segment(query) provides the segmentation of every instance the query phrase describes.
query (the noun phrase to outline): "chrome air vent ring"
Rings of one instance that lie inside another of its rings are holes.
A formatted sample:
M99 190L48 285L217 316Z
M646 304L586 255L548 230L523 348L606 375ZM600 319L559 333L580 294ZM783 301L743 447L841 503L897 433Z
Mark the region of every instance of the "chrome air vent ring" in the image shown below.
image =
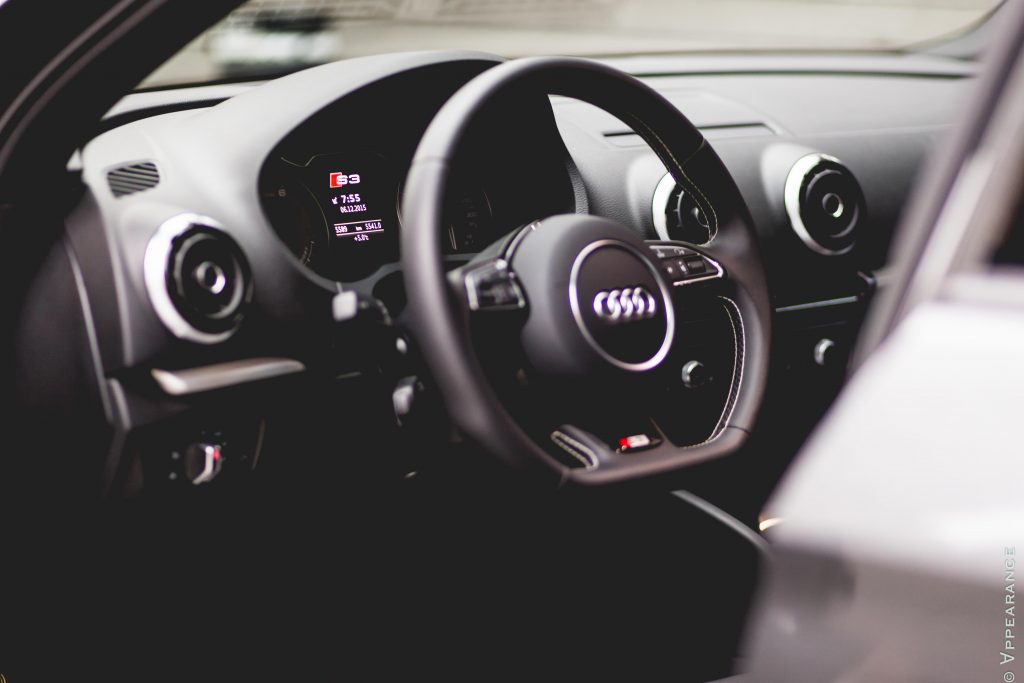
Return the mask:
M149 241L144 258L144 281L154 311L167 329L178 338L205 344L219 343L231 337L241 324L245 307L251 298L252 284L247 260L239 247L218 222L208 217L191 214L181 214L164 222Z
M666 173L656 187L652 202L652 219L658 237L663 240L678 240L700 246L706 246L715 238L716 227L711 223L701 207L693 198L692 193L679 185L671 174Z
M859 227L864 223L866 210L863 192L854 175L835 157L815 153L803 156L794 163L787 176L784 192L785 209L794 232L807 247L820 254L830 256L845 254L854 248Z

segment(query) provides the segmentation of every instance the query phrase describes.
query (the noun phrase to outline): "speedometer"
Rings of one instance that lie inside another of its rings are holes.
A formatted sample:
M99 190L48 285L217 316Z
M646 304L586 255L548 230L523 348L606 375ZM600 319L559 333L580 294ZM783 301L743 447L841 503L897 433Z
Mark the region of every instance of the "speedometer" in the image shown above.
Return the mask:
M483 189L460 180L456 180L450 189L444 210L444 223L447 227L442 247L446 254L476 253L495 240L494 229L494 215L489 197ZM401 201L401 193L399 193L399 204Z

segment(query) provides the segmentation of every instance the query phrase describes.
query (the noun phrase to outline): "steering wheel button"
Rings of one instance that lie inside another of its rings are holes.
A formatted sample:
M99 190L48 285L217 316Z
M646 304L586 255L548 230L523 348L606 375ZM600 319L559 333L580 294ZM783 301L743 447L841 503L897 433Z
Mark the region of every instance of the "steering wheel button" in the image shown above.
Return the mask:
M619 439L618 446L618 450L623 453L650 448L657 444L659 441L652 438L646 434L636 434Z
M661 269L666 278L667 278L671 281L675 281L681 279L685 273L680 268L676 261L666 261L661 264Z
M517 306L521 298L515 284L509 281L488 283L479 292L479 303L482 308L489 307Z
M707 270L707 266L702 257L695 255L686 257L683 261L688 274L704 274Z
M470 310L499 309L516 309L525 307L525 298L519 286L505 261L497 260L476 267L465 276L465 283Z
M515 299L515 295L512 289L511 283L495 283L480 292L481 296L481 303L484 305L498 306L513 302Z

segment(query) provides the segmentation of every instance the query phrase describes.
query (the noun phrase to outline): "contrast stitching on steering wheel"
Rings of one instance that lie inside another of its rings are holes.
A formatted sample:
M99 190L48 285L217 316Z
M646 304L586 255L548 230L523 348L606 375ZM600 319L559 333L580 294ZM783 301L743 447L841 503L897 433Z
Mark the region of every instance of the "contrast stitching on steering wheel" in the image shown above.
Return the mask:
M742 381L745 352L745 330L741 314L737 305L734 301L724 296L717 297L727 304L724 308L728 317L733 334L735 360L731 380L730 392L728 396L721 415L710 435L701 442L679 447L683 449L690 449L700 447L717 439L724 431L734 411Z
M714 438L724 430L735 408L742 381L745 352L745 330L741 314L737 305L733 300L723 296L717 297L727 304L725 309L733 330L735 360L733 370L730 392L721 416L708 441Z
M598 464L597 457L593 450L581 442L571 437L560 431L557 430L551 433L551 441L582 464L588 470L597 468Z
M680 171L682 179L691 191L696 193L700 197L694 196L694 200L705 205L701 208L710 216L709 231L709 236L707 240L700 244L705 245L709 244L714 240L718 233L719 225L717 215L713 206L704 194L692 179L684 172ZM677 177L677 181L681 180Z
M709 217L710 223L709 237L706 243L710 243L717 235L719 223L714 207L708 198L692 179L686 173L683 166L674 155L669 147L654 130L643 121L635 116L630 116L631 120L655 140L658 147L666 154L680 176L676 178L677 182L683 182L688 185L688 189L695 193L694 200L703 204L702 208Z

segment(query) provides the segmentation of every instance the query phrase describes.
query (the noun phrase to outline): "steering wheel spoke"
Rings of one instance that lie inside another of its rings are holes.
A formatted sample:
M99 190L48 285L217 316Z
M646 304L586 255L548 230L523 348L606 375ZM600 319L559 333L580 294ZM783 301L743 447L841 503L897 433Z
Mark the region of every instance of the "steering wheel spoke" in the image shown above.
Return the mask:
M633 476L673 470L684 464L695 464L735 449L745 438L745 432L729 427L716 439L698 448L674 445L651 421L648 426L614 435L598 434L593 430L570 423L560 425L550 433L550 454L567 468L566 479L577 484L598 485L618 480L623 476Z

